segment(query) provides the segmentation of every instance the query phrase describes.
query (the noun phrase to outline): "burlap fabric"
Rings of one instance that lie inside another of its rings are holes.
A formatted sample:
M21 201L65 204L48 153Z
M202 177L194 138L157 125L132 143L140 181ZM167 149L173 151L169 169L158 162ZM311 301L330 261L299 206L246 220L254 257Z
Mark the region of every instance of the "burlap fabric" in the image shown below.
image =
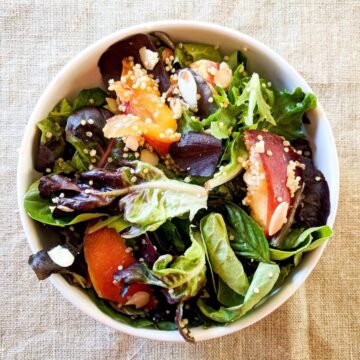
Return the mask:
M7 0L0 3L0 69L1 75L0 180L0 359L7 359L263 359L360 359L360 268L359 264L360 252L360 194L360 123L359 119L360 85L360 0L284 1L260 0L256 1L153 1L55 1L23 1ZM334 238L330 242L320 262L304 286L284 305L265 319L251 327L231 336L194 345L156 342L130 337L114 331L90 319L71 305L47 282L38 282L27 264L29 250L18 218L15 187L17 152L25 125L37 100L49 82L64 64L81 50L96 40L120 28L141 22L171 18L203 20L225 25L244 32L260 40L278 52L301 72L318 96L327 113L335 134L341 165L341 193Z

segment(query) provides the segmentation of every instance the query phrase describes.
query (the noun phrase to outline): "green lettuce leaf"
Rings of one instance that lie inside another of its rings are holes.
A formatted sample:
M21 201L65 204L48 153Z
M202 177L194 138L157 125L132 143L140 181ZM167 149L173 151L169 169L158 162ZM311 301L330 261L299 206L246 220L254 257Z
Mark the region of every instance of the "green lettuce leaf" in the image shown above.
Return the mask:
M274 133L285 137L287 140L292 141L299 138L303 138L304 134L302 126L302 119L305 112L309 110L317 108L317 100L315 95L311 93L304 93L301 88L297 88L292 92L286 91L275 91L274 103L272 109L274 118L276 122L276 126L271 126L271 124L265 123L263 127Z
M221 52L217 49L215 49L214 45L195 43L181 43L176 45L175 52L175 58L179 63L181 67L188 67L192 63L199 60L205 59L210 60L216 62L221 62L223 58Z
M207 250L211 266L214 272L234 291L241 295L245 295L249 285L248 280L242 265L231 248L227 233L226 225L221 215L216 213L211 213L202 219L200 223L201 233L206 245Z
M161 255L154 264L152 269L151 274L166 284L167 288L171 289L167 295L175 302L183 301L197 295L200 290L206 285L206 275L205 252L201 242L199 238L190 233L192 243L190 247L186 250L184 254L175 258L171 255Z
M270 257L269 244L262 230L245 211L235 204L230 203L226 205L228 223L231 227L234 233L235 239L229 243L237 256L243 257L266 263L270 262Z
M332 230L329 226L325 225L323 226L310 228L305 230L299 235L299 229L292 230L288 236L292 239L290 240L285 239L284 245L286 243L288 247L290 243L297 247L296 249L288 250L282 250L270 248L270 259L272 260L279 261L287 259L295 255L310 251L323 244L326 240L332 236Z
M272 99L270 90L263 88L260 79L259 75L257 73L253 73L249 81L243 80L244 87L242 93L234 97L236 98L235 103L238 107L246 106L246 112L243 114L244 122L247 126L249 126L266 121L276 127L276 123L271 113ZM266 90L267 99L263 95ZM234 93L235 88L233 88Z
M98 88L91 88L89 89L85 89L81 90L79 94L76 97L73 103L72 111L74 111L87 106L95 106L99 107L104 105L105 103L106 105L106 94L102 89Z
M238 118L242 112L241 108L237 106L232 104L227 97L225 92L222 88L218 87L216 88L220 95L214 95L214 98L219 108L212 114L201 122L204 127L210 125L210 134L219 139L228 139L232 131L238 123Z
M245 87L245 85L243 81L243 77L244 79L246 73L244 64L241 64L234 70L233 75L229 86L228 93L228 97L230 101L235 106L236 98L239 94L239 89Z
M180 132L182 135L190 131L203 132L203 128L202 123L198 120L192 119L190 114L189 111L184 110L181 118L179 119L177 132Z
M228 152L230 157L230 161L226 165L222 165L217 173L214 174L213 178L207 181L204 185L206 189L212 189L228 182L233 179L241 172L243 168L242 163L248 158L248 154L245 147L243 140L241 136L237 136L235 139L228 143L227 150L226 148L225 153Z
M278 278L280 270L279 265L271 264L259 263L247 292L242 303L238 304L237 306L227 307L220 306L218 310L215 309L210 306L201 298L196 302L201 312L207 317L214 321L222 323L227 323L232 322L240 318L253 308L256 305L272 290Z
M122 215L114 215L116 216L111 216L99 221L88 229L87 232L89 234L93 233L105 227L112 228L116 230L116 232L120 233L121 232L127 228L131 226L130 225L127 221L124 220Z
M103 216L107 215L103 213L85 213L75 216L71 216L64 218L53 218L51 210L53 204L50 199L44 199L40 196L38 188L39 184L39 180L33 183L29 188L27 192L24 197L24 208L26 212L31 218L44 224L52 225L61 227L68 226L78 223Z
M121 178L128 179L125 183L130 184L132 178L137 180L138 184L127 186L121 189L103 193L108 196L118 196L125 195L120 201L120 205L124 210L124 219L132 224L132 228L122 236L126 237L133 237L138 236L148 231L154 231L157 229L169 219L185 215L191 220L200 209L207 208L207 201L208 193L204 188L199 186L172 179L168 179L162 171L155 167L139 161L135 161L131 163L131 168L126 166L121 168Z
M247 59L242 53L242 52L238 50L233 52L226 57L225 56L226 62L232 71L234 73L239 66L242 65L244 69L246 67Z

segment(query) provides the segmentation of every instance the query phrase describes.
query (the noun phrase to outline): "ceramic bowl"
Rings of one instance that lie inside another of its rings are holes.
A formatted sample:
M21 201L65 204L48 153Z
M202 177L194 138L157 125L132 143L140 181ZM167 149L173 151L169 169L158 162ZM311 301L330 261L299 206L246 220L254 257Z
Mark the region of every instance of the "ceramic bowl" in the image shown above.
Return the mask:
M36 123L47 115L62 98L71 98L82 89L102 85L102 79L97 64L100 56L110 45L133 34L160 30L169 34L175 41L212 43L219 46L224 54L239 49L244 51L251 71L255 71L272 82L274 88L292 90L299 85L305 92L311 92L311 88L297 71L276 53L261 43L249 36L234 30L209 23L169 20L138 25L118 31L102 39L81 52L63 68L45 90L38 102L27 125L21 147L18 165L17 182L18 201L22 224L28 241L33 252L40 251L48 242L48 237L42 227L26 215L22 205L24 195L29 185L40 175L33 170L35 153L38 142ZM225 327L220 326L207 329L199 328L192 329L197 341L212 339L236 332L253 324L271 313L287 300L304 282L316 265L326 245L326 244L305 255L300 265L287 279L281 288L268 295L266 300L241 319ZM323 109L319 103L318 108L308 114L312 124L305 127L314 152L314 163L324 174L328 182L330 190L331 211L328 220L328 225L333 226L337 208L339 188L339 172L336 148L331 129ZM177 331L163 331L155 329L143 329L135 328L114 320L102 313L81 289L69 285L61 275L52 275L50 281L66 299L88 315L102 323L122 332L135 336L157 340L182 342L182 338Z

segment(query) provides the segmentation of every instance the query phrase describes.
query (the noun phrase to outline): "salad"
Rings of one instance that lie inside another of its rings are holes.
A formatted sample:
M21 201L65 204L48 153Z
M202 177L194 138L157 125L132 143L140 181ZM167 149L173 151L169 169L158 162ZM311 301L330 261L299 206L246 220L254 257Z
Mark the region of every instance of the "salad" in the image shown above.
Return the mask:
M279 287L300 262L304 254L321 245L333 234L326 224L330 209L328 185L322 173L314 167L311 150L302 126L309 121L305 112L316 107L316 97L297 88L292 91L273 88L271 82L249 71L245 51L223 54L217 46L197 43L175 43L163 31L150 34L137 34L114 44L103 53L98 63L104 82L102 88L82 89L72 101L64 99L37 125L41 134L34 169L43 174L29 187L24 199L24 207L28 215L47 229L48 247L29 257L29 264L41 281L54 273L62 274L72 285L83 288L102 311L112 318L135 327L154 327L161 330L178 330L187 341L194 342L191 327L223 325L236 321L265 300L268 295Z

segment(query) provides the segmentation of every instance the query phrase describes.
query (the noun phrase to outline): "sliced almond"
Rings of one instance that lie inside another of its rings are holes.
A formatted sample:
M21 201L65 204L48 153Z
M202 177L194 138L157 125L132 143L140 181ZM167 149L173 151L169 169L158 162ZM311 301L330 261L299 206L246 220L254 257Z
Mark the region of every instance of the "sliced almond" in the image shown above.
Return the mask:
M137 309L142 307L146 305L149 302L150 298L150 294L147 292L143 291L139 291L135 293L129 298L125 304L126 305L134 305Z
M180 70L180 71L178 75L178 86L182 97L190 109L194 110L197 109L197 85L195 80L192 74L189 70L185 69Z
M289 203L285 202L281 202L277 207L274 212L270 221L269 228L269 236L271 236L277 233L287 221L287 215L289 207Z

